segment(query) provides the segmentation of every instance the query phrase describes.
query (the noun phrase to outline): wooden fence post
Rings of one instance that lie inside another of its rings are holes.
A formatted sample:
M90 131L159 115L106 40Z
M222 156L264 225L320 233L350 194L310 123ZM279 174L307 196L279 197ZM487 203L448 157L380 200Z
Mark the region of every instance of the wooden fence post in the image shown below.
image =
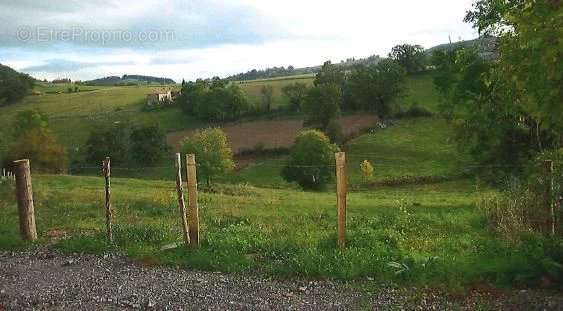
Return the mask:
M111 198L111 180L110 182L111 174L111 166L110 159L108 156L103 162L103 172L105 180L105 203L106 221L107 237L109 242L113 244L112 223L113 213L112 209Z
M16 191L20 225L20 232L23 239L32 241L37 240L37 234L35 220L31 177L29 159L24 159L15 161L14 162L14 166L16 181Z
M185 245L188 246L190 242L188 225L187 220L186 210L183 191L181 165L181 154L176 152L176 160L175 164L176 168L176 186L178 198L179 205L179 209L181 216L182 222L183 236Z
M337 229L337 244L339 248L344 248L346 241L346 220L347 188L346 165L346 160L344 152L339 152L335 154L336 166L336 174L337 182L336 180L337 192L337 216L338 220Z
M556 222L556 218L554 205L553 194L554 181L553 174L554 169L552 160L544 160L544 166L547 184L546 185L546 201L550 214L550 234L555 235Z
M199 215L198 204L197 181L196 168L195 155L193 154L186 155L187 171L188 200L188 222L189 226L190 246L195 248L199 247Z

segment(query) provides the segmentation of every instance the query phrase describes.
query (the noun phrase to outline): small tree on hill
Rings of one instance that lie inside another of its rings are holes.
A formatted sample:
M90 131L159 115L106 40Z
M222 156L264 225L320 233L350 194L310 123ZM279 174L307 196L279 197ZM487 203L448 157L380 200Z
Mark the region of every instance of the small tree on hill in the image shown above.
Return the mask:
M376 65L364 66L360 66L353 69L347 84L347 89L350 93L353 107L357 109L363 109L373 111L377 114L380 119L387 117L391 111L393 101L403 92L406 75L404 69L394 61L389 59L379 61Z
M181 149L182 153L187 154L195 154L198 165L197 172L199 180L206 180L208 185L210 184L212 177L222 173L231 172L234 168L233 154L228 142L228 140L224 132L219 128L211 128L200 131L197 131L194 135L185 139L182 144Z
M90 136L85 145L87 162L93 164L98 164L107 157L111 157L112 164L123 164L128 162L130 158L129 155L130 148L129 143L129 130L127 127L119 126L115 126L108 129L102 129L91 132Z
M271 109L273 98L273 87L270 85L265 85L261 87L262 102L262 106L264 110L265 111L270 113Z
M300 133L291 149L290 155L286 166L282 171L282 177L289 182L297 182L303 189L320 189L333 178L334 155L338 151L338 147L330 142L327 136L321 132L316 130L305 130Z
M344 73L341 68L331 63L331 61L326 61L321 68L321 69L316 75L314 81L314 86L319 86L325 84L334 84L341 89L344 84L345 80Z
M44 129L48 127L48 118L41 110L37 109L30 110L25 110L20 112L16 115L16 119L13 125L14 127L14 137L17 138L21 137L23 134L32 129L39 128Z
M360 165L361 172L365 180L368 180L372 178L374 173L374 168L372 164L368 160L364 160Z
M341 89L335 84L329 83L316 86L310 89L304 101L303 110L306 116L305 119L305 125L309 126L313 126L324 131L328 126L330 121L339 117L340 113L340 109L339 105L341 97Z
M158 163L165 159L171 150L167 143L165 133L157 126L148 126L139 128L133 129L130 136L131 154L132 158L136 163L145 165Z
M282 88L282 91L289 100L291 110L296 111L301 111L303 103L307 93L307 84L297 82L292 84L287 85Z
M37 127L29 130L20 136L15 143L10 146L8 152L6 160L7 164L19 159L29 159L31 163L31 168L34 172L55 173L63 173L67 171L68 161L66 150L62 145L58 144L53 134L46 127Z
M402 44L403 45L398 45L392 48L392 50L389 54L390 58L396 61L410 74L416 73L424 69L425 55L423 46L418 45Z

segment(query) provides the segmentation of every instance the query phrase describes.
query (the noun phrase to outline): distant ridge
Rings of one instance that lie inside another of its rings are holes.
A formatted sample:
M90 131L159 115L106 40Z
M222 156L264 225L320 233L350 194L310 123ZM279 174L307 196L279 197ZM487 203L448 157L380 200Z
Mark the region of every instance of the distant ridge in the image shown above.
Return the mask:
M320 70L322 65L308 67L294 68L293 66L283 67L273 67L259 70L253 69L243 73L240 73L229 76L225 79L233 81L245 81L276 78L281 77L299 76L306 75L315 74ZM460 47L468 48L469 47L476 47L483 58L491 59L496 57L496 38L492 37L484 37L470 40L441 44L424 50L429 55L435 51L453 49ZM349 58L333 64L341 67L345 70L359 64L365 65L374 64L383 58L378 55L373 55L366 58Z
M140 75L128 75L126 74L121 77L117 76L110 76L93 80L85 81L84 80L83 84L88 85L100 86L119 85L129 85L152 84L175 84L176 82L169 78L159 77Z

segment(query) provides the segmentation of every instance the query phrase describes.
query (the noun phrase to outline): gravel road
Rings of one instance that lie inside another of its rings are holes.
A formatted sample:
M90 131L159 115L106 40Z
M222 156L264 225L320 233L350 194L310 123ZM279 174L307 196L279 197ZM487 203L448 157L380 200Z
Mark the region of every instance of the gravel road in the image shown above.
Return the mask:
M144 309L167 310L387 310L432 310L471 309L484 306L494 309L515 310L563 310L563 298L561 293L525 291L513 291L500 294L478 294L460 297L414 288L400 289L378 285L372 292L358 289L372 280L357 282L353 285L325 280L317 281L294 279L278 279L262 276L193 271L169 267L147 266L129 261L126 257L113 254L96 256L90 255L63 255L45 248L38 248L22 252L0 252L0 310L81 310Z

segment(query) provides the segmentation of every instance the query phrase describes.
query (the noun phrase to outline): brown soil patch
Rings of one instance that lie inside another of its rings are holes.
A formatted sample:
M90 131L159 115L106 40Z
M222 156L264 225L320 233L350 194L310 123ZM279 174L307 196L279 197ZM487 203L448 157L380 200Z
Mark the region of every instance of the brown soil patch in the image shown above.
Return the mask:
M303 129L303 120L299 119L287 119L285 120L265 120L248 122L237 124L228 124L220 127L224 130L229 140L232 150L237 153L245 149L253 149L258 143L263 143L265 148L290 147L293 143L299 131ZM376 116L368 114L361 114L342 117L340 121L345 137L363 128L372 126L377 120ZM181 142L184 138L192 135L195 130L187 130L167 134L168 143L177 150Z

